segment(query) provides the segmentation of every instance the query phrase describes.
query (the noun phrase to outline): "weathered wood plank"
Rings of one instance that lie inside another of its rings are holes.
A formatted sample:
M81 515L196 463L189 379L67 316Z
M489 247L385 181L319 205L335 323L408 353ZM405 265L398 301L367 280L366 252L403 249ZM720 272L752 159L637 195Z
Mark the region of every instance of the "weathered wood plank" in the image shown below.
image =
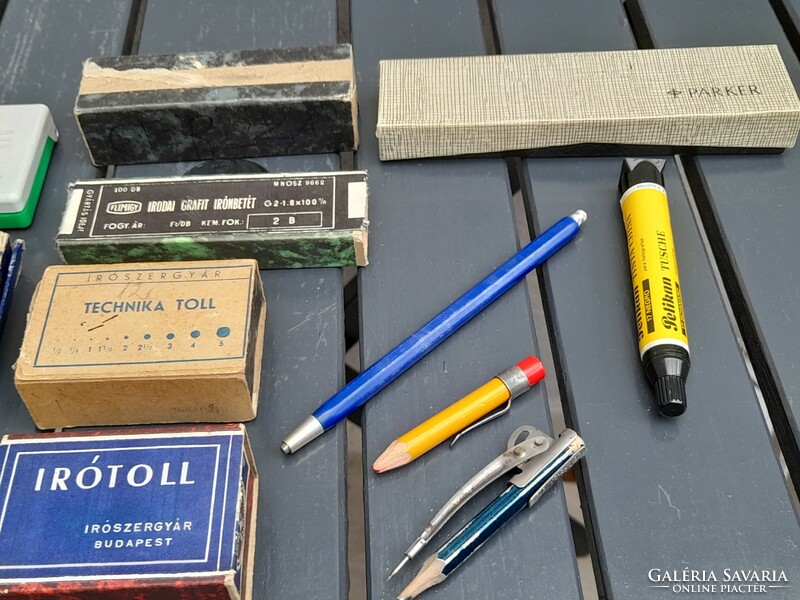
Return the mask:
M698 204L709 227L709 240L721 253L719 264L767 404L788 464L793 473L796 489L800 489L800 365L797 358L800 353L800 264L791 258L800 255L800 244L794 226L800 219L800 206L796 198L799 190L800 154L795 147L779 157L745 156L736 158L704 157L698 159L699 181L695 182ZM706 1L695 3L679 3L677 8L691 16L691 25L681 25L672 12L653 2L640 3L657 46L690 45L777 44L796 88L800 85L800 63L771 9L769 1L723 3Z
M0 104L41 103L49 106L60 134L43 188L33 224L29 229L9 232L27 241L27 249L23 261L23 269L7 325L0 344L0 434L34 431L34 425L14 387L12 365L18 356L31 297L45 267L61 262L53 242L66 201L67 185L72 179L98 177L98 170L91 164L72 113L83 59L91 55L113 55L122 52L131 9L131 0L10 0L0 23L0 56L4 57L0 78Z
M566 199L585 208L590 216L579 239L563 252L562 261L548 263L543 270L548 310L561 369L561 386L568 403L567 418L587 441L588 453L581 474L601 584L608 599L634 599L672 593L668 590L649 589L648 572L653 568L713 570L722 581L724 569L784 569L791 583L799 580L798 549L800 531L764 422L674 161L669 159L666 175L692 351L692 369L687 383L688 413L671 421L660 416L638 360L626 243L618 202L619 159L526 160L524 168L533 201L531 208L535 226L539 231L564 212ZM617 0L529 3L496 1L503 52L569 51L635 48L623 11ZM676 29L699 19L689 2L660 4L660 11L673 15ZM770 598L795 598L796 582L790 588L770 590ZM713 20L725 11L721 5L713 13Z
M346 565L347 523L345 484L345 460L346 444L344 423L298 455L286 457L280 452L280 441L291 429L344 383L343 313L342 280L340 269L304 269L291 271L262 271L268 309L259 416L248 427L261 480L255 563L254 598L306 599L311 598L347 598L349 584ZM212 0L193 0L183 3L178 11L171 0L148 0L139 54L279 47L336 43L336 1L320 0L293 3L251 0L224 5ZM336 154L253 159L271 172L296 172L338 169L339 161ZM174 163L117 168L118 177L181 174L196 163Z
M371 265L360 273L361 342L362 364L368 366L516 251L518 245L506 166L503 160L445 160L399 163L379 163L374 135L378 93L378 60L388 58L482 54L484 50L477 6L428 3L380 3L358 0L352 4L353 39L360 97L362 143L356 157L358 166L370 172ZM367 526L368 594L373 599L395 597L419 568L420 560L387 583L386 578L437 508L468 478L504 449L508 437L517 426L528 423L549 431L550 426L543 385L514 401L510 414L465 437L453 448L439 447L407 467L377 477L370 466L391 440L492 377L499 371L537 350L526 287L519 285L366 405L363 418ZM575 560L561 485L533 509L520 515L435 592L438 598L523 598L536 596L564 599L579 597ZM506 485L499 481L460 514L431 545L434 551Z

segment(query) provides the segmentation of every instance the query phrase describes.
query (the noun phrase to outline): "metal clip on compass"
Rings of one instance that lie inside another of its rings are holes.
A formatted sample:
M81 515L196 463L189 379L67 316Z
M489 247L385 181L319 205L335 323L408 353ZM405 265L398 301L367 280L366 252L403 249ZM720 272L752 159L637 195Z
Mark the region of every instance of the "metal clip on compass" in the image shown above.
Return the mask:
M496 458L477 473L446 502L406 552L403 560L389 577L394 576L406 563L418 555L431 539L462 506L493 481L516 467L520 471L510 479L508 488L486 507L461 530L426 560L417 576L401 593L399 600L410 600L425 590L443 581L511 518L527 506L531 506L584 455L585 449L584 441L571 429L565 429L556 440L532 426L522 426L515 430L509 439L507 451Z

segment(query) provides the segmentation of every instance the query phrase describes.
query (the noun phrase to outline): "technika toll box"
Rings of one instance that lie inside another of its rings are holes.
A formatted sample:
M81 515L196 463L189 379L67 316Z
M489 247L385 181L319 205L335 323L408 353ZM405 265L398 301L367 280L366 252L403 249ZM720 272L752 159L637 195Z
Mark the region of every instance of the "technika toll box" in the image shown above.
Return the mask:
M66 262L71 264L251 258L257 259L261 269L357 266L367 266L368 227L367 171L345 172L198 176L80 181L71 184L67 206L57 238L58 247Z
M274 155L352 151L358 146L356 87L352 47L348 44L328 46L191 53L171 55L142 55L92 58L85 61L75 112L93 163L98 165L241 158Z
M5 436L0 446L0 597L9 600L249 600L252 596L252 567L254 558L258 480L244 425L223 425Z
M260 380L266 310L261 280L256 260L174 263L146 263L122 265L55 266L46 269L33 300L19 358L15 366L15 384L38 427L45 429L77 426L190 422L241 422L255 418Z

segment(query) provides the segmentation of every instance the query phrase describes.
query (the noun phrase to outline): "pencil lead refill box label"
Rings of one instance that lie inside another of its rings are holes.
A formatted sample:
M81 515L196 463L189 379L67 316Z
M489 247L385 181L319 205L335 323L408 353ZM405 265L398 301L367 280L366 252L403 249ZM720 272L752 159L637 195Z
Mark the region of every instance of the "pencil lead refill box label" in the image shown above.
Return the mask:
M800 101L776 45L485 56L381 61L377 133L381 160L521 151L534 156L560 156L730 152L736 149L775 151L794 146L800 127Z
M195 176L143 179L79 181L70 186L68 203L57 239L58 247L66 262L73 264L179 260L256 258L262 269L281 268L367 266L368 232L367 172L363 171L345 172Z
M0 516L0 596L14 600L62 599L157 600L174 597L183 600L247 600L252 597L252 585L258 480L244 425L224 425L157 429L6 436L0 444L0 496L3 500Z
M73 426L189 422L238 422L255 418L261 372L266 306L257 264L252 260L181 263L158 263L122 265L52 266L45 271L31 306L23 344L15 368L15 383L37 426L44 429Z
M186 53L173 55L144 55L92 58L85 62L74 112L94 164L98 165L241 158L260 156L351 151L358 146L356 89L352 48L349 44L298 48Z

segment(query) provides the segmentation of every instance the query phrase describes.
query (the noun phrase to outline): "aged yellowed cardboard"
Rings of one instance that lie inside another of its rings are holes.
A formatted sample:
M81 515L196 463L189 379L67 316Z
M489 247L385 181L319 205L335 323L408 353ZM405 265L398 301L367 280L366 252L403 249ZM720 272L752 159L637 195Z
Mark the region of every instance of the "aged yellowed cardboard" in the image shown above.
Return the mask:
M108 265L54 266L46 270L33 301L20 355L15 367L15 383L37 426L42 429L90 425L190 422L240 422L255 418L260 378L266 306L256 260Z

